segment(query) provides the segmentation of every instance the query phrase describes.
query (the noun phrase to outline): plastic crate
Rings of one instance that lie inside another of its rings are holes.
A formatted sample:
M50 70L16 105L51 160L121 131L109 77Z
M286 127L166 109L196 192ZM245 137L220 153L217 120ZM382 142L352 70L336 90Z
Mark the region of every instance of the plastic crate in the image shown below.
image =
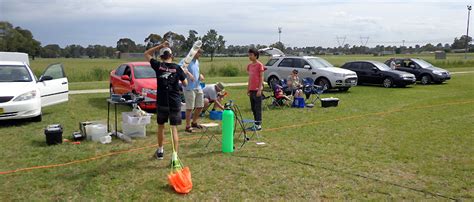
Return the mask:
M146 124L134 124L122 123L122 133L130 137L146 137Z
M149 114L145 116L140 116L134 112L122 112L122 117L123 123L132 124L149 124L151 119L151 114Z
M213 120L222 120L222 116L223 112L221 111L210 111L210 119Z

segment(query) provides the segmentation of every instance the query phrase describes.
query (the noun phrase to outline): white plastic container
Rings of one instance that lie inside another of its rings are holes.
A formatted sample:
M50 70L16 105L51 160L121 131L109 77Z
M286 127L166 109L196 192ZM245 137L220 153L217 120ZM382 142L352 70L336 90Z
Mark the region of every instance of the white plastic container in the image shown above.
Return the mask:
M107 136L107 128L105 125L101 124L90 124L92 125L87 125L85 126L87 135L87 140L91 140L95 142L99 142L102 136Z
M122 130L123 134L129 136L129 137L138 138L136 137L141 138L146 137L146 124L134 124L122 123Z
M108 135L100 137L100 143L104 144L108 144L112 142L112 139L110 135Z
M134 112L122 112L122 115L123 123L132 124L138 124L140 125L145 124L149 124L151 119L151 114L147 114L146 116L141 116Z

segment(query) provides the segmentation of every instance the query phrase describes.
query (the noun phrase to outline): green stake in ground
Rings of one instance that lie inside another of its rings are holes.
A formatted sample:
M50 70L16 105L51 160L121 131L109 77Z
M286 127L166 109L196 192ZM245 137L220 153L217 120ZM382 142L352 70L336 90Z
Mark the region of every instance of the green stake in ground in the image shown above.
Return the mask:
M226 107L223 113L222 118L222 152L227 153L233 152L233 145L234 125L234 113L231 109L229 104L226 104Z

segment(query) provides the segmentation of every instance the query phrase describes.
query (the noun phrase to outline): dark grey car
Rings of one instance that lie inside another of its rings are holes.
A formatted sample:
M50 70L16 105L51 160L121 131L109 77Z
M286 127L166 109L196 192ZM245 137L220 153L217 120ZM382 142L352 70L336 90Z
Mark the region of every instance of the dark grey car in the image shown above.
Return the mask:
M437 67L435 67L431 64L421 59L409 58L393 58L386 61L385 64L390 65L393 60L396 65L394 69L407 72L414 74L416 77L417 81L420 81L420 83L425 85L434 82L439 84L451 79L451 75L447 70Z
M387 88L395 86L404 87L412 84L416 82L415 77L413 74L401 71L393 70L389 67L383 63L375 61L355 61L346 63L340 68L351 70L356 72L358 77L358 84L381 84Z

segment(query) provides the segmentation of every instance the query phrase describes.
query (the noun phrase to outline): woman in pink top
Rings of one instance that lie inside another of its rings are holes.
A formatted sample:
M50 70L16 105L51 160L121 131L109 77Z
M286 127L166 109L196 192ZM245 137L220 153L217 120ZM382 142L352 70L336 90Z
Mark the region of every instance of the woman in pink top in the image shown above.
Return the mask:
M247 94L249 95L251 105L251 109L254 117L255 123L254 127L250 128L253 130L260 130L262 129L261 125L262 121L262 101L263 79L264 65L258 60L259 54L257 50L253 49L249 49L248 54L249 59L251 62L247 67L247 71L249 75L248 84L248 90Z

